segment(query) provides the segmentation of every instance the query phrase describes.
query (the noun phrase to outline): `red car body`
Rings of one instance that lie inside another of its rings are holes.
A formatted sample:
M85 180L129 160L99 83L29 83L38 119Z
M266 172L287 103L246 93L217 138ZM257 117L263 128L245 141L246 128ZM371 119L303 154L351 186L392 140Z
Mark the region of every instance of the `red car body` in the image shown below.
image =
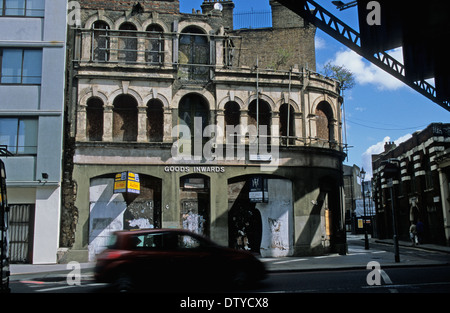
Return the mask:
M252 254L246 251L233 249L220 246L206 238L185 230L175 229L148 229L132 231L116 231L111 238L112 240L108 248L98 255L95 270L95 277L98 282L112 283L119 291L130 291L140 286L144 288L154 286L176 286L183 291L190 291L193 286L212 286L217 287L232 284L241 286L264 279L266 274L263 263Z

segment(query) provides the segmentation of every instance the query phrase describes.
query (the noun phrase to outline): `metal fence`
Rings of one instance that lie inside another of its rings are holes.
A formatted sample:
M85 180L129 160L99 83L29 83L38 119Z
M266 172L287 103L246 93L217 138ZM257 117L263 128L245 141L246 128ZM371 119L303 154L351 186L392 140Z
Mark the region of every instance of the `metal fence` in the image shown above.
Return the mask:
M252 29L272 27L272 15L271 11L252 11L246 12L235 12L233 17L234 21L234 29L246 29L244 28Z

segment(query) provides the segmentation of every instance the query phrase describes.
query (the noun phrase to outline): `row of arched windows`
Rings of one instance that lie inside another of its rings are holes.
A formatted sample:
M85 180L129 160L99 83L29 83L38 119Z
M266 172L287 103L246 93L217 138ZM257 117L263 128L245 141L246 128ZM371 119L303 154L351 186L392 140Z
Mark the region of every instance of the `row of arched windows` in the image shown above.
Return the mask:
M112 131L113 141L117 142L128 141L137 141L138 129L138 107L137 102L131 95L120 95L113 101L113 116ZM96 97L93 97L88 100L86 110L86 138L90 141L102 141L104 128L104 108L102 100ZM146 111L147 123L146 132L148 141L153 142L163 142L163 130L164 112L162 102L156 99L153 99L148 102Z
M120 25L118 32L113 35L112 36L110 26L105 21L96 21L91 28L93 29L92 36L92 60L102 62L107 62L110 60L111 50L117 50L117 57L118 61L129 62L136 62L138 54L138 35L136 26L130 22L126 22ZM164 46L163 29L160 25L152 24L146 28L145 49L145 62L159 64L164 63ZM117 41L117 49L111 49L111 41L114 37Z
M152 24L147 27L144 32L138 32L137 27L130 22L125 22L121 24L117 30L113 31L105 21L95 21L92 26L91 60L97 62L107 62L111 61L111 54L115 54L116 58L118 62L131 63L140 62L139 54L145 54L145 62L149 64L157 64L162 65L165 61L165 36L163 28L157 24ZM208 66L210 63L210 54L209 39L203 30L195 26L187 26L179 35L178 63L182 65L190 64L196 66L184 67L180 72L181 78L192 79L203 79L209 70Z
M139 120L139 112L138 103L134 97L130 95L123 94L118 96L114 99L112 110L112 140L116 142L130 142L137 141ZM181 99L178 108L178 120L175 124L188 126L193 137L195 132L195 122L201 120L202 129L214 122L210 112L208 103L203 97L197 94L188 94ZM104 129L104 103L99 97L92 97L87 101L86 110L86 140L91 141L102 141ZM146 108L146 137L149 142L163 142L164 136L164 110L163 103L157 98L148 101ZM270 143L271 129L273 115L270 105L265 101L260 99L258 103L255 99L248 105L248 111L245 116L247 119L246 124L258 127L265 127L268 143ZM285 103L280 106L279 115L279 134L282 144L296 145L296 121L294 107ZM334 141L332 109L328 103L322 102L316 108L316 131L317 137L327 141ZM236 126L242 123L244 115L239 104L230 100L224 107L224 126Z

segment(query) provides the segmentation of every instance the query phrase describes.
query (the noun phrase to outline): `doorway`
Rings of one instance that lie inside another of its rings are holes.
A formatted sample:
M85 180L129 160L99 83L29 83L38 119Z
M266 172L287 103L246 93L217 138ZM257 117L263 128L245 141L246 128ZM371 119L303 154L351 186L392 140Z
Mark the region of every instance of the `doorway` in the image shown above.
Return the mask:
M188 175L180 178L180 223L181 228L186 229L198 234L209 237L210 233L210 185L210 181L209 177L201 175Z

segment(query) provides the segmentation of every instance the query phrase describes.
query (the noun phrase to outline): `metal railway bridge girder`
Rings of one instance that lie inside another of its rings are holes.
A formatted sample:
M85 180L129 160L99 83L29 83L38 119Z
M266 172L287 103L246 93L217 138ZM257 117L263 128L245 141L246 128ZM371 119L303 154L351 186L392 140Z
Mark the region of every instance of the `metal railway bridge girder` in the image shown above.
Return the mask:
M448 13L450 9L450 2L434 0L430 0L420 6L420 2L379 0L381 25L370 25L366 22L367 16L371 11L367 8L370 0L358 0L358 15L360 27L360 32L353 29L313 0L278 0L278 2L298 14L306 21L314 25L355 52L450 112L450 64L445 55L445 41L441 38L447 38L450 33L450 25L444 12ZM404 64L393 58L388 51L398 47L403 47ZM435 86L427 82L428 78L435 78Z

